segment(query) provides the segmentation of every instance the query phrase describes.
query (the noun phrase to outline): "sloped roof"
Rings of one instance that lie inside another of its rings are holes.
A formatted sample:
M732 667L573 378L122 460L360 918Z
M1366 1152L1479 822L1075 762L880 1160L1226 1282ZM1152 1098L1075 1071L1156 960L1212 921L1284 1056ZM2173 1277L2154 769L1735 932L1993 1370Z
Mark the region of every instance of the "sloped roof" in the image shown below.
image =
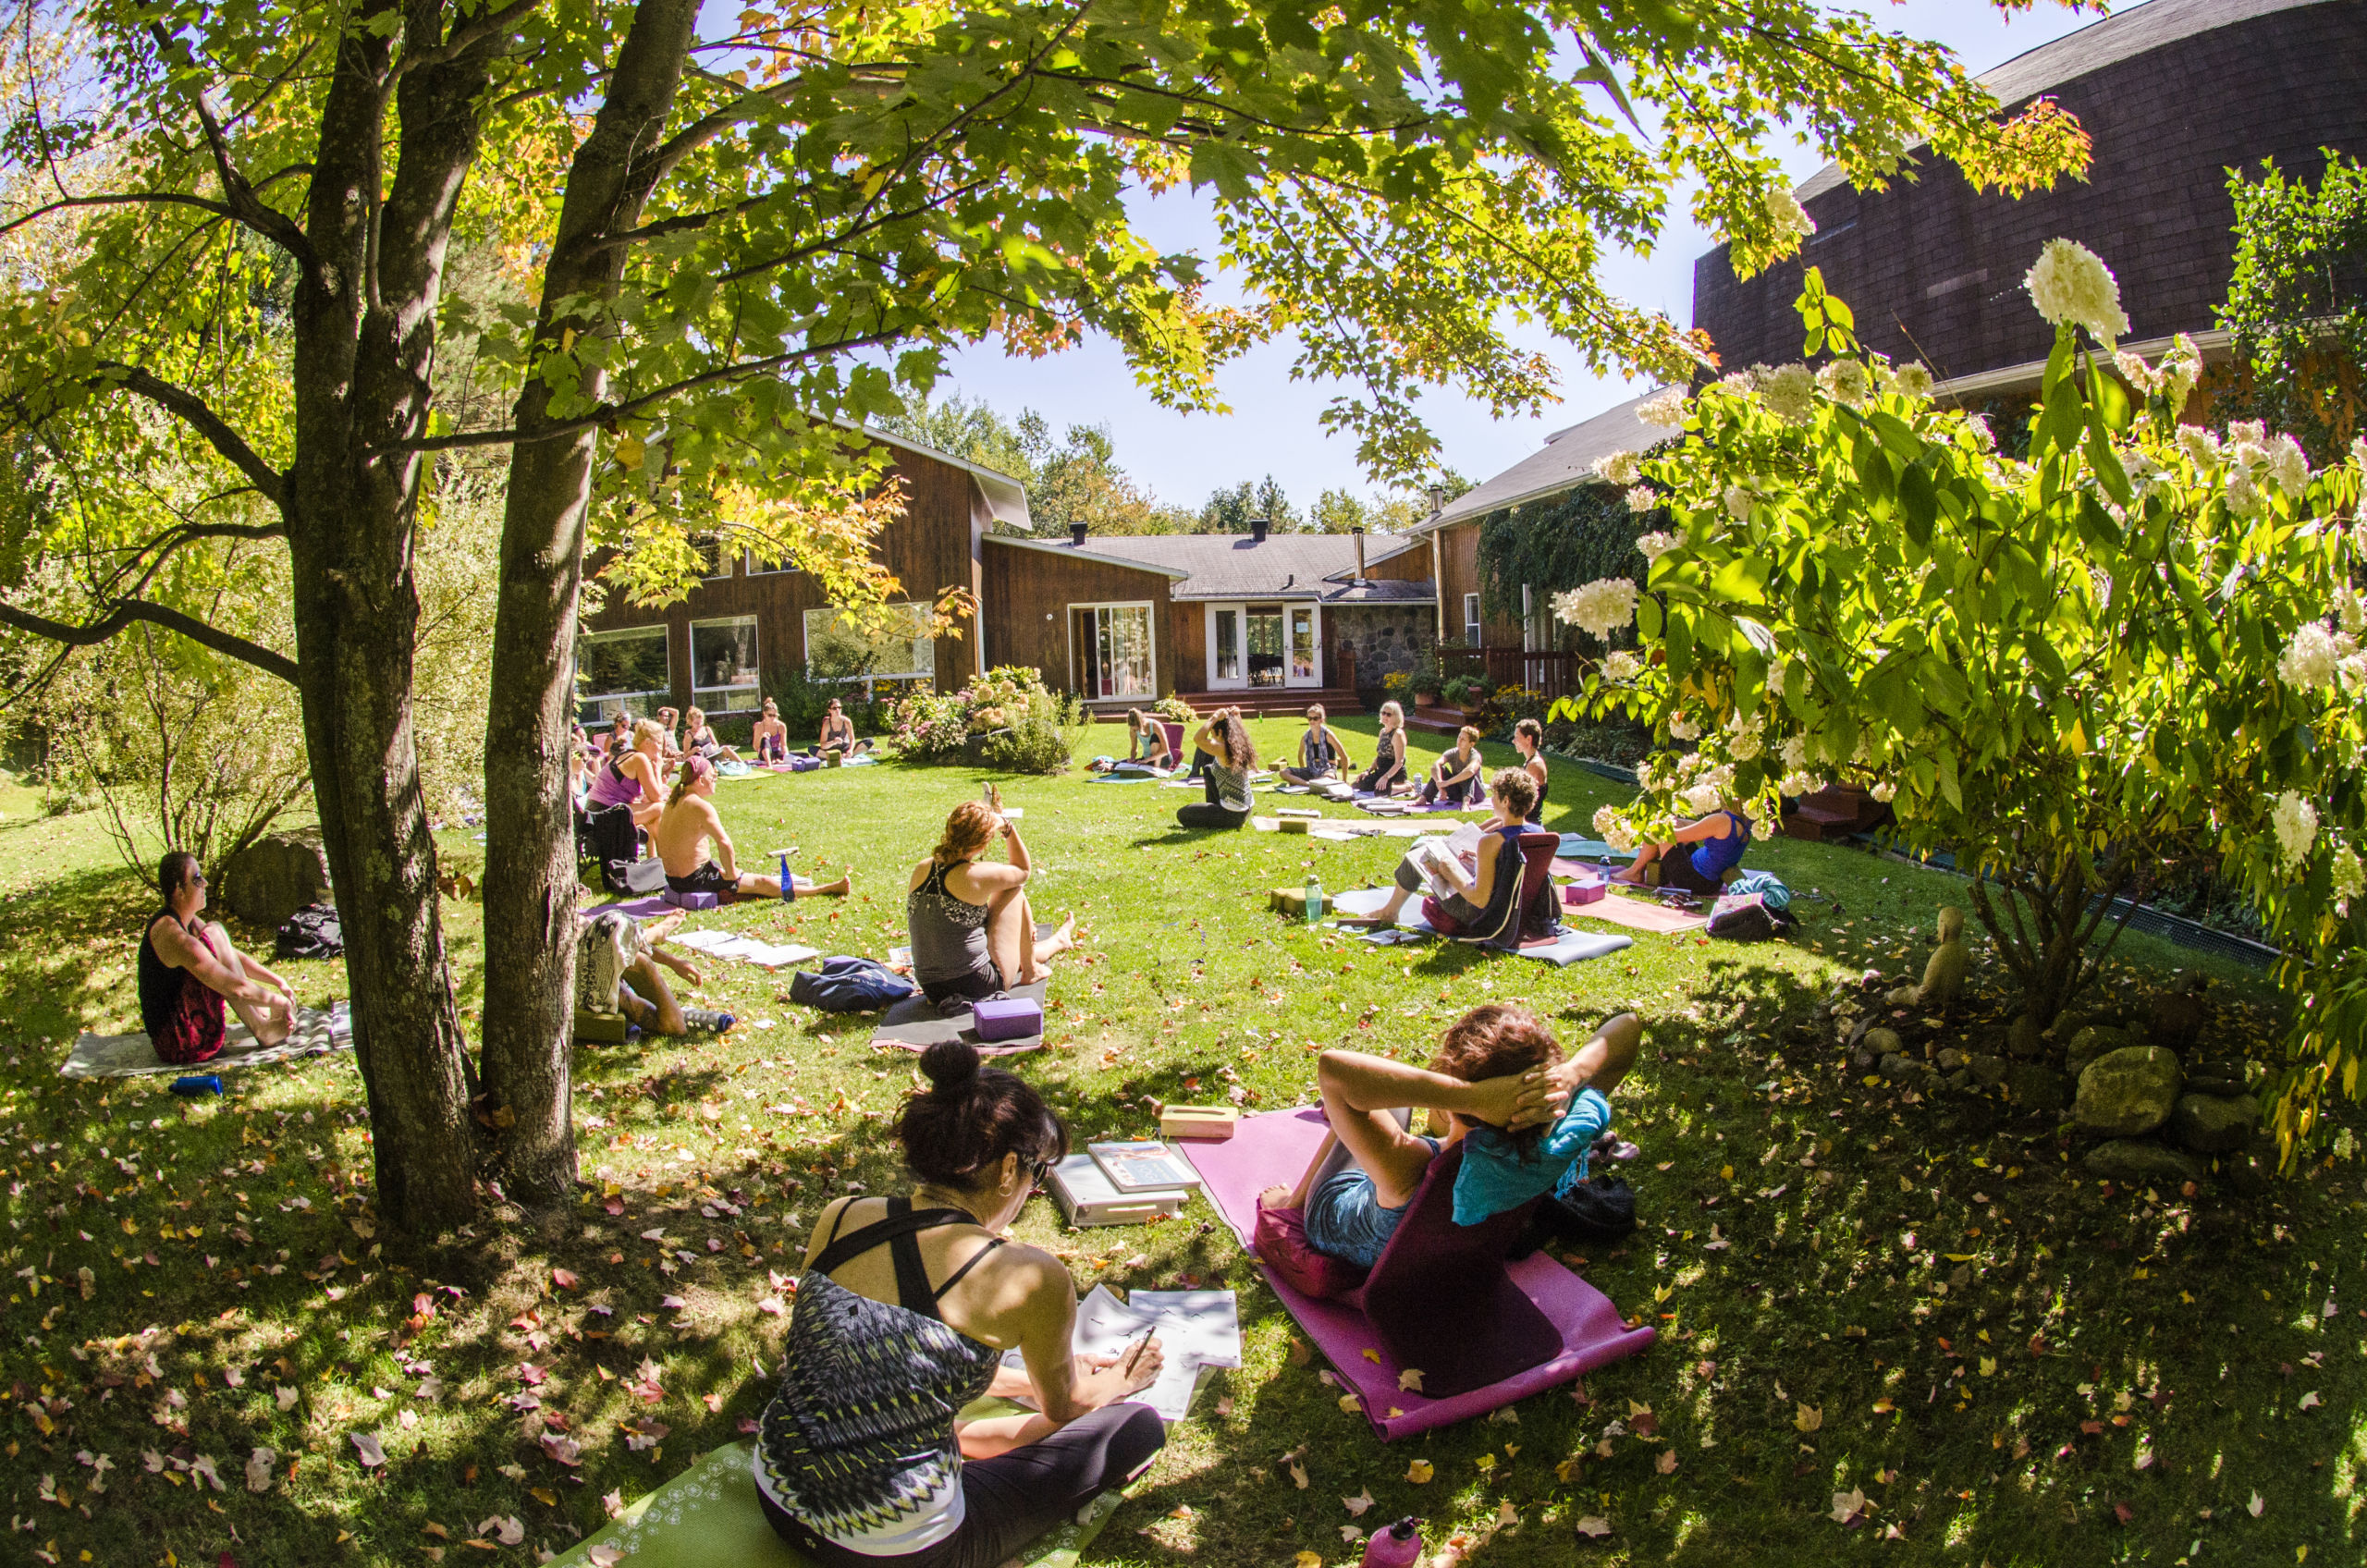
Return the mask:
M993 542L1027 549L1074 556L1169 577L1171 599L1194 601L1250 599L1318 600L1328 603L1432 602L1436 593L1430 583L1375 579L1355 583L1355 539L1349 534L1275 533L1259 541L1247 534L1159 534L1088 536L1083 547L1069 540L1020 540L989 535ZM1395 535L1367 535L1367 568L1413 548L1413 540Z
M2087 74L2189 37L2262 16L2323 4L2329 0L2146 0L2009 59L1976 80L2008 109ZM1795 191L1804 202L1846 182L1839 164L1828 164Z
M1550 435L1543 448L1448 503L1436 517L1418 526L1420 530L1432 529L1565 491L1594 480L1592 466L1598 459L1621 450L1641 452L1674 438L1679 432L1645 423L1636 413L1640 405L1661 390L1657 388Z
M862 435L883 445L919 455L967 472L977 485L991 516L997 521L1025 531L1034 528L1024 481L1014 476L978 464L906 436L893 435L866 425L859 427Z

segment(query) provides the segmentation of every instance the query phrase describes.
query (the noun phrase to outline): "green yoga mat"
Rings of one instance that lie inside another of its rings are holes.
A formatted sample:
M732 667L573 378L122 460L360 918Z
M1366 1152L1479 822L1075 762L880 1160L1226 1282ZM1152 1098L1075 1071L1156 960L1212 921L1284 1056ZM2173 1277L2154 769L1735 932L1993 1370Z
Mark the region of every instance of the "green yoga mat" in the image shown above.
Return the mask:
M812 1560L782 1540L765 1519L752 1471L753 1444L744 1442L710 1452L682 1475L631 1505L620 1518L555 1560L553 1568L604 1568L611 1562L644 1568L812 1568ZM1022 1552L1018 1560L1036 1568L1073 1568L1122 1498L1113 1490L1103 1494L1087 1508L1087 1523L1068 1522ZM614 1547L619 1554L611 1558L603 1547Z

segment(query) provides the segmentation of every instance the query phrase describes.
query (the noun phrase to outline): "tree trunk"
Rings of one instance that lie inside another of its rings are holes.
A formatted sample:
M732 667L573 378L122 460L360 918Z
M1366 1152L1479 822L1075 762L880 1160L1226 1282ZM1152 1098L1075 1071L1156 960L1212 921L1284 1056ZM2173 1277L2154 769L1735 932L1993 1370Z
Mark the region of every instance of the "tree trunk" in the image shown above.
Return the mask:
M454 1002L440 922L435 851L427 823L411 723L417 602L411 558L421 458L396 446L425 430L434 323L453 205L477 147L476 105L493 43L404 75L399 88L402 153L391 185L379 164L387 112L388 42L360 30L342 40L325 110L304 234L312 254L296 288L293 375L297 439L286 501L307 742L325 845L343 928L357 1056L369 1097L378 1209L391 1231L423 1240L475 1214L478 1141L469 1115L473 1082ZM414 0L404 15L410 46L423 49L442 38L442 8L431 0Z
M576 1179L570 1078L577 889L568 787L572 715L571 667L583 565L583 543L598 431L592 427L534 439L556 425L546 383L530 372L515 407L515 446L506 501L486 748L487 831L484 1066L489 1102L508 1114L496 1158L509 1197L544 1206L564 1201ZM604 301L617 293L630 247L601 241L635 227L659 169L650 153L661 141L697 18L696 0L645 0L638 7L593 130L573 157L544 288L535 342L537 355L557 353L570 326L588 337L606 328L559 308L562 300ZM595 403L606 390L600 365L583 364L582 397Z

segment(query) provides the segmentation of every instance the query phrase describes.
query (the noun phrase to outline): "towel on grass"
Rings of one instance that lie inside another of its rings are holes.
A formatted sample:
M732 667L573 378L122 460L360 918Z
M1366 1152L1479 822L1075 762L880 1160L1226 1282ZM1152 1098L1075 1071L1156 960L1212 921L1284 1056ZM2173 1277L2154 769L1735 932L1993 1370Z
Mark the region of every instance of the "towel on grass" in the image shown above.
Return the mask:
M352 1028L349 1002L340 999L325 1011L299 1008L294 1027L288 1038L274 1046L258 1046L243 1023L232 1021L221 1053L202 1064L172 1064L159 1060L144 1031L117 1035L80 1035L59 1071L60 1076L80 1079L210 1073L264 1065L352 1047Z

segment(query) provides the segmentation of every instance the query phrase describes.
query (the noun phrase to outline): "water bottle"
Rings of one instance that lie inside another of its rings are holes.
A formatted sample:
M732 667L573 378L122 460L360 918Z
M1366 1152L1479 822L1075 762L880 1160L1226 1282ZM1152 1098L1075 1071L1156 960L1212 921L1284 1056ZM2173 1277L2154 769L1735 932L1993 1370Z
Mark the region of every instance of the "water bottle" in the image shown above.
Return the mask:
M779 858L779 875L780 897L785 900L793 901L795 897L793 878L787 863L787 855L784 851Z
M192 1098L206 1095L220 1096L224 1091L221 1077L217 1074L185 1075L176 1079L169 1086L171 1092L181 1096Z
M1313 925L1318 924L1323 917L1323 892L1319 880L1314 872L1310 871L1306 878L1304 890L1306 925Z
M1417 1518L1407 1517L1369 1537L1362 1561L1362 1568L1412 1568L1419 1560L1423 1549Z

